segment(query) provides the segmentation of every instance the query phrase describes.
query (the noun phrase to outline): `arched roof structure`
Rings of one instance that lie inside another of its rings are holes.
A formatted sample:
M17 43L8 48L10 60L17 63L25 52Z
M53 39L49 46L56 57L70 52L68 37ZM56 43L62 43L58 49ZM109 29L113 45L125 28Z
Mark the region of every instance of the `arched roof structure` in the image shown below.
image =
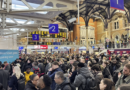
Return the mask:
M80 17L83 17L85 21L86 26L88 26L89 19L91 18L95 19L93 18L100 17L103 21L105 26L103 26L107 28L108 24L111 20L111 19L116 11L116 9L111 9L110 6L110 0L84 0L80 6L79 13L80 11ZM75 26L71 23L67 23L69 22L67 21L73 17L77 17L77 10L69 10L69 11L59 14L59 16L55 19L61 22L67 26L69 30L73 30L73 26ZM129 22L130 22L130 0L124 0L125 14Z

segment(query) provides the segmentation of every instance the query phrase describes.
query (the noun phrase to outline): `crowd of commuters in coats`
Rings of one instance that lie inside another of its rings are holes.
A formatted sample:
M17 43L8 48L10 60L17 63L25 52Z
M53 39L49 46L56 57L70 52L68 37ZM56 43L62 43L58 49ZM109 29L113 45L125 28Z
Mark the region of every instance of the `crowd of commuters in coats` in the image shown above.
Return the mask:
M113 54L111 57L111 60L107 59L111 56L102 54L101 55L89 54L78 54L74 55L74 54L69 55L59 53L61 54L57 54L33 55L21 55L20 58L9 64L6 60L4 63L0 62L0 90L130 90L130 56L129 54L123 55L122 56Z

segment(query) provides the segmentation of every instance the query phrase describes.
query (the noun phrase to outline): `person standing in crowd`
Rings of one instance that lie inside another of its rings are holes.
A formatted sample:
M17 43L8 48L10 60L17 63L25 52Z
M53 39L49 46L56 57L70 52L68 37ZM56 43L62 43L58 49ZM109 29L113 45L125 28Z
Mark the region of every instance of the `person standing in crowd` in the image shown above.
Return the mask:
M130 90L130 84L123 84L119 86L118 89L119 90Z
M51 59L48 59L47 62L47 64L45 68L45 73L47 73L51 67L52 66L51 63Z
M36 61L32 63L33 68L32 66L31 71L35 74L40 74L40 68L38 66L38 61L37 63Z
M45 67L41 60L40 61L39 59L38 64L39 69L40 67L41 73L45 73Z
M4 70L5 70L9 71L10 69L10 64L6 63L8 62L6 60L4 63Z
M5 90L3 87L3 86L0 82L0 90Z
M60 59L59 62L59 67L63 70L64 74L66 71L66 67L65 67L63 59Z
M28 66L32 68L32 62L29 58L27 61L26 60L22 68L22 72L26 71L26 67L28 67Z
M13 73L9 81L8 85L8 87L9 85L8 90L18 90L18 81L19 79L23 79L24 77L24 76L21 72L20 67L16 66L13 68ZM23 88L25 86L24 84Z
M47 75L45 75L41 77L40 78L38 81L37 86L39 89L40 90L51 90L51 86L50 88L52 82L51 78Z
M124 66L123 73L118 80L115 86L116 88L116 90L117 90L118 86L120 86L122 84L130 84L130 64L127 64Z
M90 76L94 77L90 71L89 72L88 67L87 69L84 65L84 63L78 63L78 74L75 78L73 85L76 87L78 87L78 90L84 90L84 88L83 88L86 82L86 78L90 77Z
M70 71L70 82L73 83L77 74L77 70L78 64L80 62L75 61L72 65L72 74Z
M103 73L104 78L108 78L112 77L110 71L109 70L109 66L108 68L109 63L107 61L103 61L103 64L102 65L104 69L102 73Z
M0 68L0 82L3 86L4 89L7 90L9 77L9 72L7 70L3 70L2 65L1 63Z
M56 72L60 71L64 72L60 69L62 68L59 68L59 63L56 61L52 63L52 68L50 68L48 74L50 78L51 76L52 81L51 88L52 90L56 90L55 89L56 84L54 80L55 74Z
M30 81L28 81L25 87L25 90L38 90L37 85L39 78L40 77L36 74L34 74L30 76Z
M111 59L111 64L109 65L109 69L111 74L113 78L114 83L116 83L118 79L118 74L113 72L117 71L116 70L120 68L120 64L121 63L117 62L118 61L114 58Z
M24 71L25 79L25 86L26 84L30 79L30 76L34 74L35 73L31 72L31 67L27 66L26 69L25 73Z
M109 79L105 78L101 80L100 86L100 90L115 90L114 83Z
M55 89L56 90L72 90L71 86L69 86L71 85L67 83L71 83L66 79L65 78L63 72L59 71L57 73L56 71L55 78L56 79L54 79L57 85Z
M80 62L83 63L84 63L85 67L87 67L86 60L85 59L81 59Z

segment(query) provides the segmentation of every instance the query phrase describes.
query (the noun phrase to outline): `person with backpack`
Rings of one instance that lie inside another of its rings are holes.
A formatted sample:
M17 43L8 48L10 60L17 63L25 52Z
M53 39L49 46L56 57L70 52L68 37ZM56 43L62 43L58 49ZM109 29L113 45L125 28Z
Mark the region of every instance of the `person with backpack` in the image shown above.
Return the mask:
M33 68L32 66L31 71L35 74L39 75L40 73L40 68L38 66L38 61L37 63L36 61L32 63Z
M25 90L38 90L37 85L38 79L39 81L39 76L36 74L34 74L30 76L30 79L27 83L25 87Z
M30 79L30 76L34 74L35 73L31 72L31 68L32 67L28 66L27 65L26 70L24 73L25 77L25 86L26 84Z
M75 90L74 85L73 87L67 79L65 79L63 72L59 71L57 73L56 71L55 78L56 79L54 79L57 85L56 86L55 90Z
M95 88L96 84L94 82L95 79L93 75L87 67L85 67L84 63L78 63L78 69L77 70L78 74L75 78L73 85L76 87L78 87L78 90L92 90L89 88Z
M22 84L22 81L20 85L18 81L20 80L24 80L24 75L22 74L20 68L17 66L16 65L13 69L13 73L9 81L8 85L8 87L9 85L8 90L23 90L25 86L24 82L26 81L24 81ZM21 89L21 87L22 87L22 88Z

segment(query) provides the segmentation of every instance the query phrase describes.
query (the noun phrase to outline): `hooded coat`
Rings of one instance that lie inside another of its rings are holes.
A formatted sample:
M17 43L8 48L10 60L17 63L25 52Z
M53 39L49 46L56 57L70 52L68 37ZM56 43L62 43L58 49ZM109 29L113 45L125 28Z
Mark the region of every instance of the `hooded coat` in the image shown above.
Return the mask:
M86 82L86 78L90 77L90 76L94 77L92 73L90 72L88 68L84 67L83 67L79 69L78 74L75 79L73 85L76 87L78 87L78 90L83 90L84 86Z

